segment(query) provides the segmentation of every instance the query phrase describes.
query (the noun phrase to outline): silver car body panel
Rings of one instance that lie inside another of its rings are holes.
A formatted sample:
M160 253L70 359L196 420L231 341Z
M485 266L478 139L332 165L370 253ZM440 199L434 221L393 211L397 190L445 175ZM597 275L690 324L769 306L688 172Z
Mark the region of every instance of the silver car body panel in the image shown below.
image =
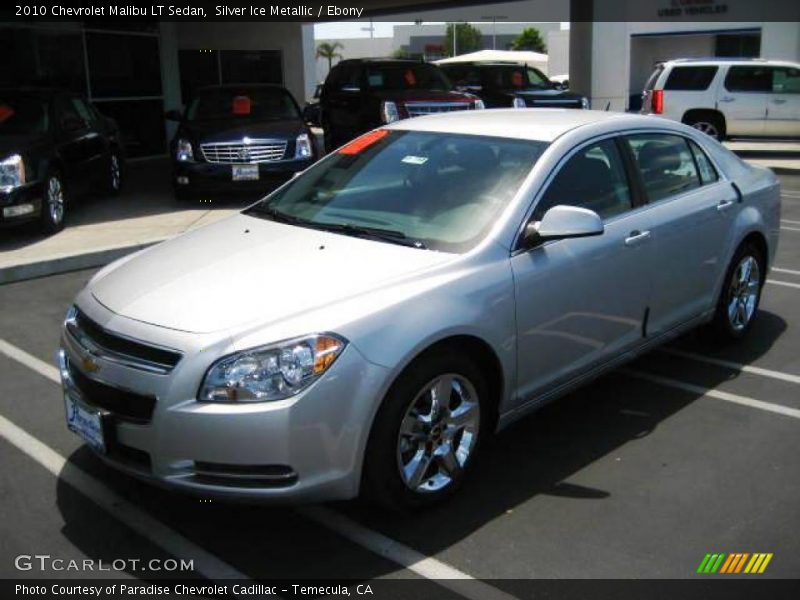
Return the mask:
M450 113L394 123L390 128L536 139L551 142L483 241L465 254L448 254L371 241L238 215L128 256L102 269L76 298L76 305L100 326L130 338L179 351L184 356L169 375L142 372L97 358L98 372L84 374L119 387L158 397L150 424L119 423L118 441L149 454L153 462L148 472L111 460L115 465L135 475L184 490L283 501L349 498L358 493L363 458L374 417L390 385L409 363L432 344L456 336L470 336L490 347L502 369L502 393L497 408L499 429L551 399L710 317L732 254L745 237L755 232L766 240L770 265L778 242L780 198L777 180L770 171L747 165L704 134L677 123L646 116L554 109L518 109ZM722 176L718 183L633 210L605 223L605 233L596 237L548 242L528 251L518 250L519 235L541 194L566 156L585 143L605 137L645 131L671 132L692 139L706 151ZM290 400L247 404L197 403L198 387L211 364L229 353L316 332L333 332L349 340L345 351L321 379ZM196 480L191 461L237 464L285 464L298 472L298 482L283 488L214 486ZM62 340L66 356L81 370L82 352L66 334ZM650 231L648 242L627 247L625 240L634 229ZM733 199L732 208L718 212L717 203Z

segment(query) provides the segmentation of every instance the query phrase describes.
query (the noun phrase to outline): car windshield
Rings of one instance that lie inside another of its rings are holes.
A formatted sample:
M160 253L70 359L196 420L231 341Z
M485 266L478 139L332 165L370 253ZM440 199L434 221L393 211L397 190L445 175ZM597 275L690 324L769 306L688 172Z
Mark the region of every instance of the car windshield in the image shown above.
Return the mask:
M527 88L546 89L550 89L554 87L551 81L542 73L536 69L530 67L520 66L509 66L511 67L492 68L488 76L494 78L494 83L496 87L504 89L522 89Z
M380 129L358 138L309 169L302 175L249 209L250 214L306 227L325 229L351 235L445 252L465 252L483 239L502 210L508 205L547 144L543 142L478 136Z
M398 90L412 90L417 89L439 91L448 91L452 87L448 79L438 67L420 62L419 64L375 65L369 66L366 71L368 86L372 89L397 91Z
M232 88L202 90L190 103L186 115L188 121L196 121L220 119L270 120L299 119L298 107L288 92L279 88L246 89Z
M34 94L22 94L4 95L0 94L0 135L36 134L46 132L48 128L48 104L45 98Z

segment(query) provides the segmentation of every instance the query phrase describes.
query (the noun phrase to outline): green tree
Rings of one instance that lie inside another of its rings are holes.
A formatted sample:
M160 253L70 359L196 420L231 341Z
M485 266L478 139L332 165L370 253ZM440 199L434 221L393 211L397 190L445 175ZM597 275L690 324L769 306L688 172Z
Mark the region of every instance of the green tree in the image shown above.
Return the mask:
M335 58L341 59L342 55L336 51L339 49L343 49L344 47L341 43L337 42L332 43L326 42L322 42L317 46L316 53L316 59L323 58L328 60L328 70L332 69L332 63Z
M538 29L533 27L530 27L523 30L511 44L512 49L517 51L524 50L542 53L546 53L547 50L546 45Z
M469 23L451 23L447 25L445 39L444 48L446 56L462 55L482 49L481 41L482 35L480 31Z

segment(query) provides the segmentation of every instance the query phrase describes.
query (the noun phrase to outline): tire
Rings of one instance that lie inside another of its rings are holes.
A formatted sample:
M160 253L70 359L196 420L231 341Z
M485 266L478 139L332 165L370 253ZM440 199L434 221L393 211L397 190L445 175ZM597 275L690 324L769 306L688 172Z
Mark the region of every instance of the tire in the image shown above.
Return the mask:
M44 195L42 202L40 220L40 227L43 233L50 235L58 232L62 230L64 226L65 216L66 196L63 181L59 172L52 172L45 178Z
M705 114L700 113L689 116L684 121L684 123L714 138L721 142L725 139L725 127L724 120L720 117L711 113Z
M711 328L716 339L721 342L730 342L739 340L747 334L756 318L765 277L765 258L758 247L751 243L745 243L739 247L727 269Z
M458 354L454 347L429 352L413 362L392 385L375 418L366 451L362 489L370 499L391 510L415 510L435 505L451 497L460 487L475 461L482 439L488 434L489 418L488 386L482 370L467 356ZM439 402L437 411L434 407L434 390L449 392L447 404Z
M106 176L106 180L105 191L110 195L117 196L122 192L123 178L123 165L119 153L113 149L109 157L108 167L108 172Z

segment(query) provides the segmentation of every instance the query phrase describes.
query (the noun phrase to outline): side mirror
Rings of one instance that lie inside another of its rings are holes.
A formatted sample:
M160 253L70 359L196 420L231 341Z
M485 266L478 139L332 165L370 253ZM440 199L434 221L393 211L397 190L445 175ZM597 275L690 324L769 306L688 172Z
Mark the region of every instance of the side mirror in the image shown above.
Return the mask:
M174 110L169 110L165 112L165 119L171 121L181 121L182 117L181 112L178 110L172 109Z
M304 122L313 127L321 127L320 112L320 107L318 103L308 104L303 108L302 113L302 118Z
M591 210L574 206L558 205L549 209L544 215L541 221L528 223L523 234L523 242L526 247L532 247L544 241L571 238L577 238L601 235L604 231L604 226L602 220L598 214Z

